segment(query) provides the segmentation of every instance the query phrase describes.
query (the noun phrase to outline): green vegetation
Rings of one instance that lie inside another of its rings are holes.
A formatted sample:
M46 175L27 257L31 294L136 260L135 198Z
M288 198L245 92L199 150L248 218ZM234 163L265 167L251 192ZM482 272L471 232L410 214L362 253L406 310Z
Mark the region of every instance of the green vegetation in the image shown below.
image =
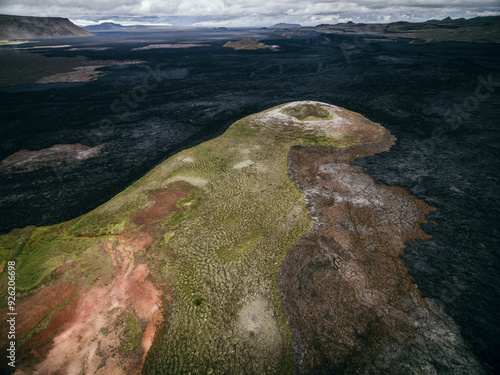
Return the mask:
M139 345L142 334L142 330L139 324L137 317L133 314L129 312L125 312L125 322L126 326L125 335L125 344L122 349L123 352L128 353L136 349Z
M61 234L61 224L47 227L29 227L22 229L15 229L8 234L0 237L0 265L4 265L8 260L16 260L16 291L26 293L37 288L44 283L49 285L55 278L64 281L78 281L87 286L93 283L97 277L109 276L111 272L111 262L103 250L102 241L98 239L67 237ZM63 274L58 273L57 269L75 261L75 267ZM0 277L1 282L5 282L7 274L3 271Z
M28 291L34 289L44 282L48 282L55 277L61 277L63 281L70 281L77 280L85 284L90 285L97 277L109 275L111 271L111 263L102 248L102 242L94 239L80 238L70 238L59 236L41 245L38 249L26 254L23 247L22 252L17 258L17 281L16 288L20 291ZM55 272L58 268L76 261L76 266L62 275Z
M340 119L338 111L306 102L272 109L237 121L221 136L171 157L107 203L69 223L53 227L32 229L2 237L2 261L18 258L19 287L27 291L55 277L81 279L87 284L112 273L111 261L104 251L104 240L113 241L113 236L123 232L147 230L155 238L144 254L157 285L169 284L174 290L174 300L166 309L165 325L156 337L143 369L144 374L211 373L254 374L276 374L291 373L290 335L277 292L279 267L288 250L298 239L312 228L313 222L308 216L301 194L294 186L287 173L287 156L291 146L298 145L327 145L341 147L367 142L382 134L383 128L364 119L362 123L369 131L365 134L355 127L340 130L306 126L301 121ZM174 211L152 227L138 227L134 218L153 204L154 192L172 189L180 184L190 193L179 200ZM134 350L140 341L142 331L135 315L127 315L127 343L124 348L125 352ZM55 271L60 266L74 261L76 265L59 277ZM355 114L343 110L342 115L350 121L358 121Z

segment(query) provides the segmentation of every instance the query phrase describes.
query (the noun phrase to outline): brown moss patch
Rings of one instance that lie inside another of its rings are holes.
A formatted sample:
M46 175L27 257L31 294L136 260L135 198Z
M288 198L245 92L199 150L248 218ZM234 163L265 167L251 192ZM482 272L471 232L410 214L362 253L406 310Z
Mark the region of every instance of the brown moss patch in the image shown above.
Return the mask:
M378 184L359 167L349 164L357 158L388 150L395 140L387 131L380 141L341 149L321 146L293 147L289 154L289 175L303 194L311 215L317 221L313 230L291 247L280 269L280 291L284 297L283 304L292 333L295 372L303 374L343 373L347 374L370 373L414 373L441 373L445 368L448 373L482 373L479 365L460 335L460 330L434 301L422 298L401 256L408 241L429 238L420 226L433 208L400 188Z
M156 190L150 193L149 198L152 204L141 212L139 212L132 217L133 222L140 225L163 219L173 212L178 212L183 209L176 206L179 200L188 196L191 188L190 185L180 183L176 183L167 189Z

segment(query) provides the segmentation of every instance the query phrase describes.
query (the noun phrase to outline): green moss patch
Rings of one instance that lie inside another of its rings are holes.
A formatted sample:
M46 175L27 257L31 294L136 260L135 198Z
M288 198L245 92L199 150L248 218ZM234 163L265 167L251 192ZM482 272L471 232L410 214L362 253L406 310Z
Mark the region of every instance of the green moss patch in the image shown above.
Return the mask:
M128 353L136 349L139 345L142 335L142 330L139 324L137 317L133 314L129 312L125 312L125 324L126 324L124 345L122 348L123 352Z

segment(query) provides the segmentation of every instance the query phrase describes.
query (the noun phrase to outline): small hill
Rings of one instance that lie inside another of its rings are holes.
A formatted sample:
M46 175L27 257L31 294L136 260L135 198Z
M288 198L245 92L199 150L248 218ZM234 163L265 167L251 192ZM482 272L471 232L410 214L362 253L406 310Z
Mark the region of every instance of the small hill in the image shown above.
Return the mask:
M52 17L40 17L22 16L0 15L0 39L27 39L50 38L68 37L91 36L91 33L77 26L66 18Z
M417 45L436 44L440 42L435 39L426 40L416 39L415 39L411 41L410 40L409 44L416 45Z
M249 38L245 38L239 41L233 42L229 41L222 46L225 47L232 48L236 50L254 50L267 49L275 51L279 51L279 46L275 45L267 45L258 41L255 37L251 37Z

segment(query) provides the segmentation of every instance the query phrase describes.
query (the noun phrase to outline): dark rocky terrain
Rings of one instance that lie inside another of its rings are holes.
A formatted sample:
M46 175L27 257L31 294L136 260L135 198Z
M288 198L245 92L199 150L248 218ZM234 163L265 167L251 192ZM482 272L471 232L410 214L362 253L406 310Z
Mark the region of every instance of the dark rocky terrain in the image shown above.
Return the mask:
M103 33L91 38L68 38L23 45L42 48L24 50L0 47L4 87L0 88L1 161L21 150L38 151L60 144L94 147L104 144L98 157L41 168L30 172L0 175L1 230L4 234L14 227L52 224L76 217L102 204L172 154L220 134L235 120L284 102L307 99L335 104L360 113L390 130L397 140L391 151L355 160L378 183L402 187L437 210L428 215L434 224L425 224L424 229L432 238L409 244L404 251L403 258L424 298L434 298L460 327L462 337L468 342L489 373L500 370L498 338L499 301L498 254L500 199L497 188L500 177L497 162L499 156L497 119L500 106L500 52L496 43L445 42L437 44L409 45L414 38L429 39L413 32L369 36L362 28L347 35L303 29L289 38L271 39L265 43L280 44L281 51L235 51L221 46L228 41L248 37L265 38L272 30L216 30L175 32ZM145 63L98 68L103 74L91 82L67 82L36 84L39 79L63 71L111 60L116 61L139 60ZM132 50L152 44L180 43L207 43L197 48ZM20 61L35 61L26 73L16 68ZM48 48L58 45L72 45L68 47Z
M87 36L92 34L77 26L66 18L50 17L36 17L24 16L0 15L0 39L29 39L66 37Z

